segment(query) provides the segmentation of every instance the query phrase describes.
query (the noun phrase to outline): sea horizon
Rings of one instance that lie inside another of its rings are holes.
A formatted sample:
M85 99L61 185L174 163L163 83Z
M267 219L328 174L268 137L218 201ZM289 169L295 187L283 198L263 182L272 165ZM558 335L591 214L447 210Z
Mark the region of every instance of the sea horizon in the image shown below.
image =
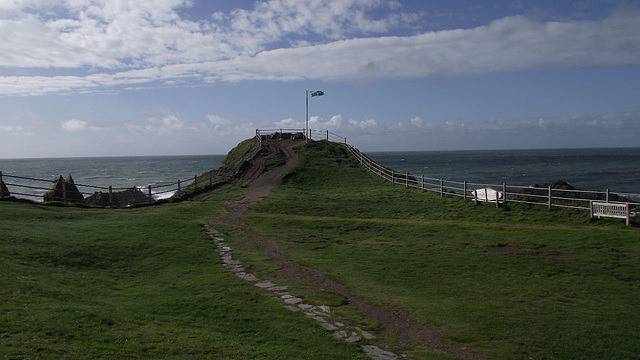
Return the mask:
M640 194L640 147L594 148L471 150L378 151L365 152L373 161L401 172L407 172L416 176L481 184L494 184L500 186L504 183L527 187L562 180L579 189L601 191L608 190L621 194ZM23 185L42 187L44 181L50 182L55 176L71 174L77 184L123 188L146 188L150 185L155 187L191 179L195 176L219 168L226 155L155 155L148 156L62 157L10 159L0 159L0 168L6 184L17 180L11 176L18 176L40 179L40 183L28 182ZM26 189L35 196L43 191Z
M640 149L640 146L612 146L608 147L578 147L556 148L525 148L509 149L505 148L485 149L466 149L444 150L375 150L371 151L365 150L360 150L364 153L410 153L433 152L462 152L471 151L475 152L490 151L526 151L549 150L571 150L626 149ZM107 155L85 156L54 156L14 158L4 158L0 157L0 161L7 160L54 160L77 159L98 159L121 158L150 158L173 157L226 156L228 152L224 154L192 154L164 155Z

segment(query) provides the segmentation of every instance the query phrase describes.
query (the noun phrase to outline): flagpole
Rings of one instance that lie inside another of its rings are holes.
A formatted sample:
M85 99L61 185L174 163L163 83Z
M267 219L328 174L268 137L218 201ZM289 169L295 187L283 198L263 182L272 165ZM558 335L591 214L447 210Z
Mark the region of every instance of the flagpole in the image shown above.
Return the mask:
M308 90L305 90L306 111L305 118L305 136L307 143L308 141L308 128L309 116L309 112L308 108L309 108Z

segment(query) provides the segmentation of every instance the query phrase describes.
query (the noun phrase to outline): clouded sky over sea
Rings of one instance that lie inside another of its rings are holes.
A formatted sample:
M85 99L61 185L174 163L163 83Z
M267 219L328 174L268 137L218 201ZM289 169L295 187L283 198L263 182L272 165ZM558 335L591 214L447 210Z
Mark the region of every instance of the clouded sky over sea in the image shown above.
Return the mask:
M224 154L240 141L255 134L255 129L303 128L305 120L305 90L323 90L325 95L311 100L311 128L334 131L364 151L603 147L640 146L640 1L593 0L573 1L522 0L518 1L414 0L233 0L12 0L0 2L0 158L36 157L202 154Z

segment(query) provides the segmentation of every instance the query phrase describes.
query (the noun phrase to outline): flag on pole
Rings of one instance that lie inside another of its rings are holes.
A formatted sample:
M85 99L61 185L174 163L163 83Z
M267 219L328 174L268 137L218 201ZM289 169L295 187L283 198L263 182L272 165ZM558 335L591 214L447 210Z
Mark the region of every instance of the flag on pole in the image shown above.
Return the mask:
M311 91L311 97L319 96L323 96L324 94L324 92L322 91Z

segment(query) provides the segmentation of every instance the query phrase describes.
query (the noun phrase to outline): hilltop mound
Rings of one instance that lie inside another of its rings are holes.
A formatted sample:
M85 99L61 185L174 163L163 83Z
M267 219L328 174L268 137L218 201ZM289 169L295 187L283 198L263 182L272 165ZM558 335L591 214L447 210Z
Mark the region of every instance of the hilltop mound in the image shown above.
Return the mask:
M264 172L283 165L294 155L291 149L304 145L305 141L300 139L272 139L266 138L259 142L254 137L241 142L229 152L219 169L209 171L204 173L197 177L197 182L190 185L174 195L173 198L180 198L193 195L202 191L217 187L225 184L240 181L244 187L255 180Z

